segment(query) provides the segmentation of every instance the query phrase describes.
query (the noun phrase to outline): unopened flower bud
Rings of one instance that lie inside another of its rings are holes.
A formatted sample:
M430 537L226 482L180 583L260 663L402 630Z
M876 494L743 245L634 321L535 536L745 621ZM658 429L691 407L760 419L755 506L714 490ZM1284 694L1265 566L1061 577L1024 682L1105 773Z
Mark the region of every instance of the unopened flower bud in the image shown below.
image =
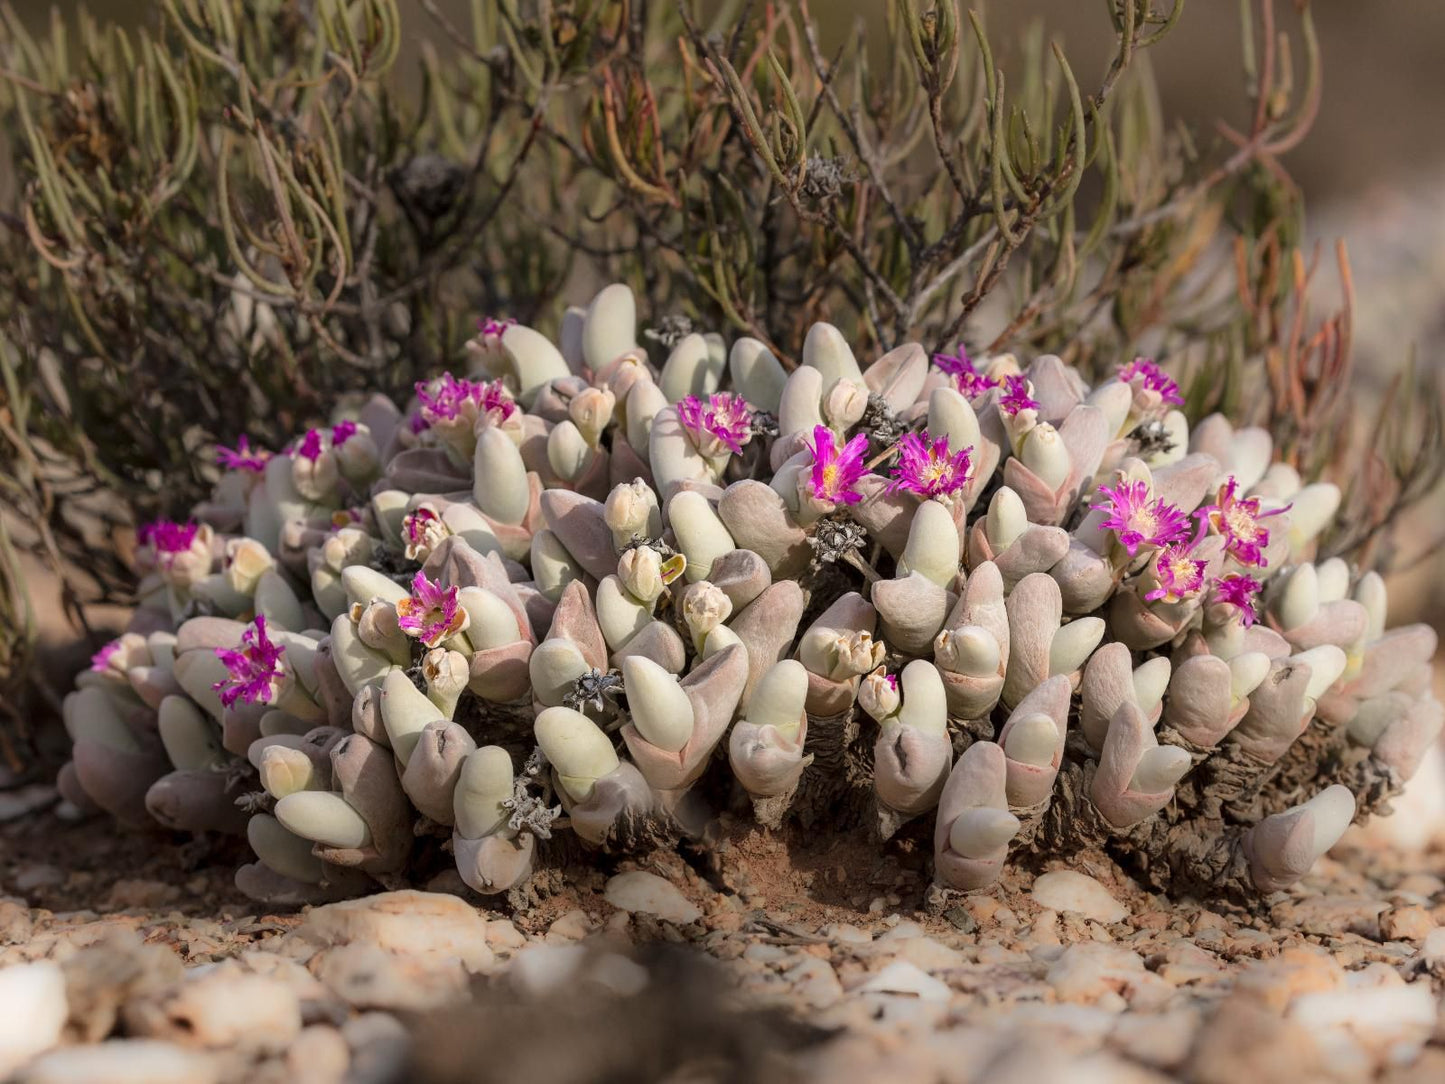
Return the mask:
M825 395L822 404L824 417L833 428L842 431L850 427L862 418L867 406L867 389L848 379L844 378L836 381Z
M343 528L329 535L321 545L321 553L326 565L338 574L347 567L370 564L373 549L373 539L364 531L357 528Z
M589 387L574 396L568 405L569 416L588 445L595 448L602 433L612 419L616 403L616 396L611 390Z
M615 486L608 495L604 508L604 519L613 534L614 545L620 549L636 538L654 538L660 536L662 527L660 510L655 492L643 479L639 478Z
M884 667L880 666L864 678L859 688L858 703L868 714L878 722L882 722L897 713L901 705L901 695L899 691L897 675L885 673Z
M405 556L410 560L425 562L435 548L452 533L433 505L421 504L402 519L401 532Z
M363 605L353 606L353 617L356 621L357 635L366 646L386 654L398 662L410 660L410 646L406 636L399 627L397 613L393 605L378 599Z
M683 594L681 603L684 619L693 635L694 643L700 646L708 633L721 624L732 614L732 602L723 591L708 581L699 581L690 585Z
M448 719L453 717L457 703L470 678L469 666L466 657L459 652L438 647L427 652L422 661L422 673L427 686L427 696L442 712Z
M1000 646L995 636L987 630L977 626L963 626L956 629L943 629L934 640L935 662L949 672L976 677L988 677L996 675L1001 661Z
M885 645L865 631L839 630L815 626L805 634L799 645L799 658L809 671L834 681L844 681L882 665L886 650Z
M252 538L231 538L226 545L224 560L225 575L231 588L240 594L249 595L253 594L260 576L275 565L275 560L265 546Z
M677 579L685 567L685 559L680 553L664 560L658 550L648 546L637 546L625 551L619 559L618 568L618 577L627 592L640 602L650 604L660 596L664 587Z

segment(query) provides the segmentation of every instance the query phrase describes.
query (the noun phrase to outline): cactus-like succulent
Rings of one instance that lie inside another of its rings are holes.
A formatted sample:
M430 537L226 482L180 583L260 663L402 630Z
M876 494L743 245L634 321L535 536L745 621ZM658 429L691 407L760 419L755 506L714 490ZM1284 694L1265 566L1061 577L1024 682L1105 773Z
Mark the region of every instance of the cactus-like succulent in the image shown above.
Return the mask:
M825 824L838 831L934 833L935 881L944 891L986 888L1008 861L1029 864L1101 847L1157 889L1250 895L1298 880L1355 818L1379 809L1410 775L1445 719L1428 686L1435 635L1423 625L1388 631L1381 577L1313 552L1340 492L1272 460L1270 435L1211 416L1189 431L1174 381L1141 358L1092 390L1058 358L936 356L908 344L863 367L834 327L814 325L791 373L758 340L687 334L656 370L637 341L634 297L616 285L564 317L560 347L525 326L492 321L472 344L469 373L421 383L405 411L381 396L275 453L222 449L223 481L192 522L151 524L140 538L147 592L131 630L101 651L64 706L75 751L60 780L69 802L135 824L246 834L257 860L236 874L243 891L272 903L321 900L420 877L448 849L464 882L482 893L513 889L554 856L567 829L588 848L641 849L699 835L719 807L740 806L772 829Z

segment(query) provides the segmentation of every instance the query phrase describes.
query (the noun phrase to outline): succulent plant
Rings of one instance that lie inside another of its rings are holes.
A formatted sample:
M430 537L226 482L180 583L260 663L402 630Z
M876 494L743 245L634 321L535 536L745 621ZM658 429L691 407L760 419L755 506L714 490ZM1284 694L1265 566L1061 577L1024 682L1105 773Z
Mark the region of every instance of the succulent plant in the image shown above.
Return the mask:
M1280 889L1303 876L1354 819L1385 808L1445 722L1428 686L1435 636L1425 625L1387 631L1384 581L1338 557L1315 561L1315 541L1339 508L1340 490L1273 460L1270 434L1211 416L1189 429L1176 383L1152 360L1134 359L1092 390L1058 358L934 356L909 343L863 367L834 326L813 325L791 372L757 339L685 334L656 368L639 343L632 291L615 284L563 317L560 345L519 324L489 320L469 346L466 374L422 382L404 410L380 395L278 451L219 449L223 479L190 523L152 523L140 535L145 597L129 631L100 652L64 704L74 755L60 778L68 802L130 823L246 835L257 859L236 874L242 890L269 903L316 901L426 877L448 850L464 883L485 894L523 887L534 872L583 848L625 852L700 837L720 808L748 809L767 828L927 834L930 817L938 892L985 889L1009 861L1030 865L1100 848L1159 890L1246 896Z

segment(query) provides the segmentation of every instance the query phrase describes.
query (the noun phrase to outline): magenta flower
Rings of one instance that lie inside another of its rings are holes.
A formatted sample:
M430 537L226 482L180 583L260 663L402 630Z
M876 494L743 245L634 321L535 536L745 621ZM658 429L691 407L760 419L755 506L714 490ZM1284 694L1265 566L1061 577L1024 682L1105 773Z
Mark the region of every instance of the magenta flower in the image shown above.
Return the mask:
M443 588L440 583L431 581L422 571L418 571L412 581L411 595L398 601L395 606L401 630L429 647L434 647L463 630L468 620L468 614L458 603L458 588L454 586Z
M899 673L885 673L882 678L889 685L892 690L897 691L899 687Z
M861 433L852 438L843 448L839 449L836 436L827 426L819 425L814 427L812 440L808 445L814 458L809 483L813 498L823 502L853 504L862 500L862 495L853 488L866 472L864 461L868 446L867 436Z
M242 434L235 449L218 445L216 452L218 465L227 470L239 470L258 474L263 472L271 455L269 451L259 448L253 449L247 436Z
M1238 484L1234 475L1218 491L1215 504L1203 507L1195 514L1215 532L1225 537L1227 553L1243 566L1264 567L1267 563L1263 550L1269 545L1270 532L1259 521L1288 511L1292 505L1266 512L1261 511L1259 498L1239 498L1235 496Z
M1194 551L1205 532L1201 529L1190 542L1177 541L1163 547L1157 552L1151 567L1157 586L1143 597L1148 601L1162 601L1168 604L1174 604L1199 595L1205 587L1205 574L1208 562L1194 557Z
M411 415L408 421L408 429L413 435L417 435L428 428L428 424L420 412Z
M1141 546L1160 547L1183 540L1187 534L1189 519L1181 510L1159 498L1152 498L1148 484L1139 480L1123 480L1115 489L1100 485L1099 490L1108 500L1109 516L1101 524L1102 528L1112 530L1130 557L1136 556Z
M242 636L240 650L217 648L215 654L228 670L228 678L212 685L225 707L230 707L239 701L246 703L271 703L280 681L286 676L283 661L286 648L271 641L267 635L265 616L258 614Z
M717 393L709 396L706 404L695 395L687 395L676 405L680 423L690 432L702 454L710 456L720 454L724 448L734 453L739 453L752 436L752 410L741 396L728 393Z
M138 544L144 546L149 545L162 559L190 551L199 530L198 525L192 522L181 524L165 520L158 520L141 526L137 530L136 535Z
M478 331L484 338L500 338L505 331L517 322L511 318L503 318L499 319L489 316L479 318L477 322Z
M121 641L117 639L106 644L98 651L92 655L90 669L94 671L104 671L109 668L111 659L122 649Z
M331 428L331 447L339 447L357 433L358 427L356 422L349 420L344 420Z
M1167 404L1182 405L1184 401L1177 383L1164 372L1152 359L1139 357L1119 369L1117 375L1120 380L1131 385L1137 391L1145 391L1157 393L1161 402Z
M1211 602L1232 606L1238 610L1240 619L1244 627L1250 627L1258 620L1257 597L1262 585L1248 574L1232 573L1214 579L1211 585Z
M517 409L515 402L500 381L480 382L456 378L448 371L433 385L420 381L414 386L420 405L420 416L427 426L462 418L473 419L487 415L495 424L507 420Z
M971 459L972 445L951 453L947 436L940 437L930 443L926 429L922 434L910 433L904 436L899 444L899 454L892 471L892 480L887 488L889 492L908 490L926 498L947 496L956 493L968 483L973 469Z
M937 353L932 354L932 362L940 371L951 378L956 389L968 399L978 398L998 384L993 378L978 372L968 355L964 343L959 342L955 354Z
M999 409L1009 417L1013 417L1023 410L1039 410L1040 404L1031 397L1031 387L1024 375L1016 374L1005 378L1003 383L1004 393L999 401Z
M308 430L296 447L293 454L314 463L321 455L323 451L321 432L314 428Z

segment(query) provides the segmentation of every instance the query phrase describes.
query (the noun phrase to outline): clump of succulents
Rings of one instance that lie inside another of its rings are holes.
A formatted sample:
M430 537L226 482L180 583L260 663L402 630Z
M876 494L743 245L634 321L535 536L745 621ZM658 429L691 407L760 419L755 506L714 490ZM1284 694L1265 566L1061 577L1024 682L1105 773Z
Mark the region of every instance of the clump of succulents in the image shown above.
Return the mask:
M246 444L217 451L224 477L189 523L152 523L140 533L145 601L128 632L101 651L64 706L74 752L60 779L68 802L131 824L246 835L256 858L236 875L244 892L272 903L315 901L425 877L449 854L466 885L487 894L523 887L535 871L589 849L626 852L700 836L721 808L748 810L768 829L928 833L939 890L985 889L1009 861L1027 864L1101 848L1158 889L1245 895L1281 889L1302 877L1354 819L1385 808L1445 723L1428 685L1435 635L1423 625L1387 630L1384 582L1338 557L1315 561L1315 541L1338 510L1340 491L1273 460L1270 434L1211 416L1189 429L1176 383L1155 362L1136 358L1093 389L1056 357L933 355L910 342L862 366L834 326L814 324L790 373L760 340L687 333L656 368L638 342L634 296L617 284L563 318L559 345L512 321L485 321L469 348L466 372L422 382L404 410L380 395L272 453Z

